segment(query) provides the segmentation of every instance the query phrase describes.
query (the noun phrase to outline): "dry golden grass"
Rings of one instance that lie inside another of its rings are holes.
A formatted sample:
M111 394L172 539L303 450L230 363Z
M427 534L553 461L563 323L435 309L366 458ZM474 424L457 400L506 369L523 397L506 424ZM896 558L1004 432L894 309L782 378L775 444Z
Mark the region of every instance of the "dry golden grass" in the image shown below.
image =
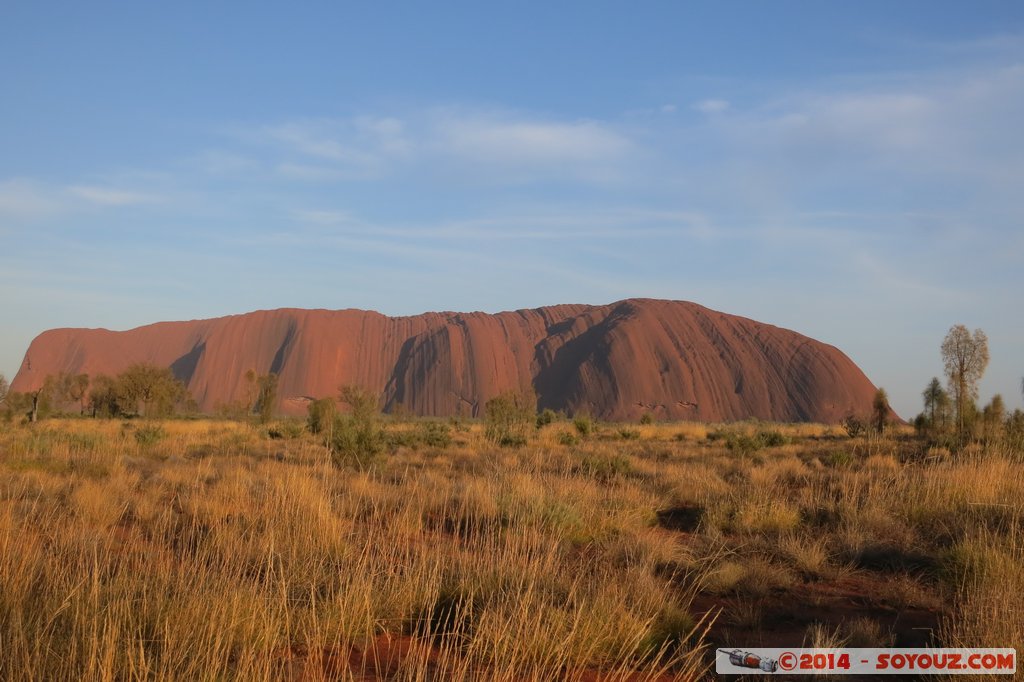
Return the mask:
M1024 646L1024 542L1021 538L1024 471L1010 453L997 450L939 458L913 455L904 437L851 441L831 427L748 423L724 426L661 423L629 426L640 434L624 440L616 426L602 425L583 439L567 421L546 426L522 449L496 449L485 442L479 423L456 430L451 448L399 448L366 471L336 467L314 437L275 438L267 428L210 420L159 423L69 420L0 429L0 679L476 680L697 679L708 675L708 644L749 644L778 624L782 608L793 623L792 642L898 642L900 622L915 618L941 622L935 643L969 646ZM767 429L785 435L785 444L740 453L708 435L726 430L751 437ZM866 606L853 614L832 608L860 585Z

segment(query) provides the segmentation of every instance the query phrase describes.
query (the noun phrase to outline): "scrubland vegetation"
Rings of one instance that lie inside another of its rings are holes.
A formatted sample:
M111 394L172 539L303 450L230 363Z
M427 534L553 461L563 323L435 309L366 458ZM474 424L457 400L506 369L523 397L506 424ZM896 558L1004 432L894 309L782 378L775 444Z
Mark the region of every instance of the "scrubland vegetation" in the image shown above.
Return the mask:
M647 412L634 424L601 424L582 412L570 418L537 407L531 394L504 393L487 402L484 421L408 419L381 416L379 396L356 386L341 386L339 396L312 401L305 420L274 420L275 375L246 374L247 396L231 409L237 419L157 418L189 403L184 387L168 371L140 364L111 379L59 374L32 394L7 395L0 421L0 680L187 680L684 680L709 678L714 648L770 646L1024 646L1024 413L1008 414L999 395L978 410L976 384L988 360L985 335L954 326L944 344L950 393L935 378L923 391L924 409L909 427L894 421L885 391L879 388L868 415L851 415L840 425L659 423ZM63 418L38 419L63 408Z
M402 422L330 411L318 421L99 420L67 419L0 427L0 679L394 679L625 680L696 679L708 676L711 647L803 644L1019 646L1024 642L1024 545L1021 534L1024 487L1020 450L1004 439L950 451L899 427L852 438L841 428L809 425L598 424L589 419L544 418L510 446L493 424L421 420ZM361 438L374 445L372 458L348 457Z

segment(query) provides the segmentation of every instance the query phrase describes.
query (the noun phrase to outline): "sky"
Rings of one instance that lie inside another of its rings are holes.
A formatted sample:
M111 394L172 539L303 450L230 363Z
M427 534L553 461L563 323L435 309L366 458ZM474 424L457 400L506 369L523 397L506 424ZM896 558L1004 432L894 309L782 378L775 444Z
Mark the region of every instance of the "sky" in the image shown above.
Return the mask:
M567 302L603 304L635 296L687 300L791 329L839 347L883 388L902 417L919 413L924 385L943 372L939 345L954 323L986 331L992 360L981 384L981 401L1001 392L1010 408L1020 407L1024 352L1024 6L1021 2L608 2L264 3L258 2L84 3L7 0L0 28L0 372L12 379L32 338L54 326L124 329L163 320L197 319L279 307L374 309L393 316L440 310L493 312Z

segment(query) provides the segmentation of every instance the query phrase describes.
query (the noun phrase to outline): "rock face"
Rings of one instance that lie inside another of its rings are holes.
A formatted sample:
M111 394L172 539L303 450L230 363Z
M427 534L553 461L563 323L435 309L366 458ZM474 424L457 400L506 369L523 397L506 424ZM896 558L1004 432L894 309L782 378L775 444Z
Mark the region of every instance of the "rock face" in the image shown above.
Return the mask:
M791 331L711 310L691 302L633 299L602 306L564 305L499 313L429 313L407 317L387 317L371 311L280 309L199 321L158 323L123 332L94 329L56 329L42 333L32 343L11 388L18 391L32 390L57 371L113 375L140 361L168 367L186 384L202 410L208 411L246 396L245 371L278 373L281 412L300 414L310 399L337 395L339 384L357 384L381 393L385 411L404 410L413 414L481 416L486 400L507 389L535 389L539 407L574 412L585 411L600 419L632 420L649 411L660 419L727 421L754 417L767 420L835 422L851 412L867 414L876 387L840 350Z

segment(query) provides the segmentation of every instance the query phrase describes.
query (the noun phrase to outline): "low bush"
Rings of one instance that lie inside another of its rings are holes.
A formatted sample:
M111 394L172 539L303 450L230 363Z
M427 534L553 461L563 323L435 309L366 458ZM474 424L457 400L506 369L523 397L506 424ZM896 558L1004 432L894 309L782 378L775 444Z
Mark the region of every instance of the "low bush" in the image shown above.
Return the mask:
M417 423L411 428L386 430L383 435L388 450L393 452L401 448L416 450L423 448L447 448L453 444L452 429L447 422L433 421L422 421Z
M350 415L337 416L328 442L332 458L337 466L354 465L360 469L368 468L385 450L386 443L384 431L376 421L367 421L358 419Z
M628 458L618 453L595 452L587 454L583 457L577 469L583 475L605 482L609 481L617 477L627 475L633 472L633 468Z
M758 433L757 438L760 440L764 447L776 447L788 444L791 440L775 429L770 431L763 431Z
M559 434L558 440L561 445L570 446L575 445L579 443L579 438L571 432L563 432Z
M555 422L559 416L554 411L549 408L546 408L537 415L536 423L536 427L540 429Z
M294 440L302 437L306 430L305 425L300 421L292 420L288 420L268 426L266 430L266 435L269 439L276 440L285 439L290 440Z
M648 633L640 645L641 656L650 657L655 656L661 653L675 651L697 632L697 623L689 612L677 606L669 604L665 606L659 615L652 623Z
M573 420L573 425L577 432L581 437L586 438L594 432L594 424L589 414L582 413L575 416Z
M849 415L842 420L841 424L849 437L855 438L863 434L866 430L867 425L863 419L854 415Z
M720 430L708 433L707 438L709 442L723 441L726 447L731 451L746 455L770 447L777 447L790 443L790 439L777 430L767 430L759 431L753 435L749 435L730 430Z
M452 437L451 428L448 424L438 421L427 421L419 423L416 430L417 439L425 446L435 448L448 448L452 443Z
M149 447L153 445L167 437L167 433L163 427L159 425L145 425L134 431L134 439L141 447Z

